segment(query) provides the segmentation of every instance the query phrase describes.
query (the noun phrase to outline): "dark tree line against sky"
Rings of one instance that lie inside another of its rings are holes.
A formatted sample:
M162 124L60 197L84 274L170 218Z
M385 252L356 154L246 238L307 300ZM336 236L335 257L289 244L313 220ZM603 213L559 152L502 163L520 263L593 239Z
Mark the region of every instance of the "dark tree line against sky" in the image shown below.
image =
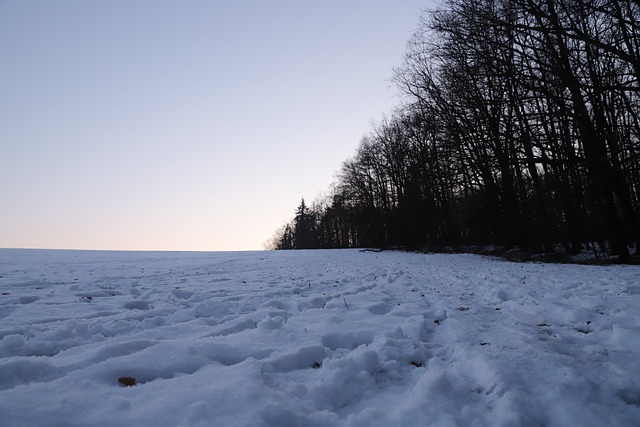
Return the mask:
M344 162L329 196L308 206L302 201L292 221L277 232L272 243L276 249L406 246L410 248L494 244L536 251L551 251L554 244L562 243L569 253L579 251L587 241L609 246L622 262L629 260L628 244L640 245L640 8L638 1L587 0L446 0L439 10L424 12L414 36L408 42L404 63L394 71L394 81L403 96L403 103L364 136L353 158Z

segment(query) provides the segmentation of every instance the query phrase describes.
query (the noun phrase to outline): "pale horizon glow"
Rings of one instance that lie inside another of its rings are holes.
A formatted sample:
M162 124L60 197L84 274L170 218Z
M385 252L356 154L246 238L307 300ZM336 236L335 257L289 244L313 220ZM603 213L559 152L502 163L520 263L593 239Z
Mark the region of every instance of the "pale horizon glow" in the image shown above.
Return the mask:
M353 155L361 137L369 131L372 122L391 112L398 102L397 91L390 82L393 67L401 65L406 43L417 25L420 11L431 6L429 0L367 0L310 2L249 0L234 2L187 1L85 2L79 0L53 1L0 2L0 94L0 248L221 251L258 250L292 215L302 196L309 202L329 188L342 162Z

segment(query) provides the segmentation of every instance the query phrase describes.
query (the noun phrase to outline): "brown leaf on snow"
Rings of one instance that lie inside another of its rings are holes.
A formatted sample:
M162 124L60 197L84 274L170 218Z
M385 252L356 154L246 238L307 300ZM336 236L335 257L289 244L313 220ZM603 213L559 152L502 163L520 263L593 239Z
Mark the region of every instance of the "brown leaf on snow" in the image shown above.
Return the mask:
M118 379L118 382L123 386L131 387L132 386L136 385L136 381L135 378L131 377L122 377Z

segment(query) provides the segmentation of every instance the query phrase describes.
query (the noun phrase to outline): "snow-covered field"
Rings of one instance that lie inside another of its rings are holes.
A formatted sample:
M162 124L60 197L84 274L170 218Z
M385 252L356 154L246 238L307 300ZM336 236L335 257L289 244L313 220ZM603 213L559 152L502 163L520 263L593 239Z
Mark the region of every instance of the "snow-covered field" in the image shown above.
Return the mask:
M0 250L0 426L593 426L640 426L640 268L632 266L591 266L509 263L471 255L430 255L393 252L373 253L354 250L214 253L99 252ZM135 378L136 386L122 386L118 380L124 377Z

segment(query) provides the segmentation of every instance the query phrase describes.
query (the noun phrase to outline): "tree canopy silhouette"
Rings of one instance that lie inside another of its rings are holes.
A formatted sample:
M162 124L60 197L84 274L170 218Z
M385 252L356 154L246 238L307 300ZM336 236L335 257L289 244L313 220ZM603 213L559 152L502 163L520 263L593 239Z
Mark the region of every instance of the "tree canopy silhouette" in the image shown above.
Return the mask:
M395 70L394 79L404 102L364 136L353 158L344 161L330 196L310 209L302 202L289 229L294 237L283 234L282 248L384 246L429 247L492 244L549 252L560 242L568 253L579 251L586 242L598 242L601 247L609 247L623 262L630 259L629 245L640 247L640 5L634 1L588 0L446 0L439 10L425 12L407 47L404 62Z

